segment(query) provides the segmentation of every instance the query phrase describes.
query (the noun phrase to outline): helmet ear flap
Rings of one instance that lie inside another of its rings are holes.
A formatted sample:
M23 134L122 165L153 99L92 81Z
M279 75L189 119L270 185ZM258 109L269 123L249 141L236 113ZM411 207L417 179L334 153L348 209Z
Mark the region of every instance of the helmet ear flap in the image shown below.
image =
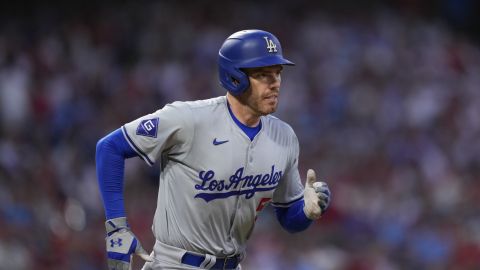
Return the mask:
M230 65L225 65L219 64L219 77L221 85L228 90L231 94L235 95L239 95L245 91L250 85L248 77L246 73L236 68L234 68Z

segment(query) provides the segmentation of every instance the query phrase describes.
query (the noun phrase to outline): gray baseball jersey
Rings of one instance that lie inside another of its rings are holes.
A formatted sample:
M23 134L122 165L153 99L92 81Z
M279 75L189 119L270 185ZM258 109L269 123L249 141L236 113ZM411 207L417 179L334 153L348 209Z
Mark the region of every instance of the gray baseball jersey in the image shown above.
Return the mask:
M211 99L188 102L174 102L155 112L124 125L122 129L125 137L141 157L151 166L158 161L161 168L157 208L154 217L153 231L156 239L166 244L196 252L210 254L221 257L233 254L241 254L245 252L245 245L253 229L256 217L269 201L276 206L287 206L303 197L303 188L297 167L299 151L298 139L290 126L277 118L269 115L261 117L262 127L252 142L233 120L228 110L226 96Z

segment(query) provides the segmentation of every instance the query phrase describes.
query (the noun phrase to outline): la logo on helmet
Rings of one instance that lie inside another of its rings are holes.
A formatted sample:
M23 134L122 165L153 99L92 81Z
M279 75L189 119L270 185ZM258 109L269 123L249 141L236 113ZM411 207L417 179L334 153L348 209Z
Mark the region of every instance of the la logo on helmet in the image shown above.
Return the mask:
M277 45L274 43L272 39L270 39L266 36L264 36L265 41L266 40L268 52L277 52L277 48L276 50Z

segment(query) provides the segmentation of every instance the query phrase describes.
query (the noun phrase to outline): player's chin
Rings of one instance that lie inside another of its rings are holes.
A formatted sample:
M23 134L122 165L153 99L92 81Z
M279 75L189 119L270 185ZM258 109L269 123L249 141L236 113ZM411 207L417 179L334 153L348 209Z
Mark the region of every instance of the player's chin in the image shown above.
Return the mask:
M273 113L276 111L278 103L277 102L268 104L266 106L265 105L262 111L263 114L266 115Z

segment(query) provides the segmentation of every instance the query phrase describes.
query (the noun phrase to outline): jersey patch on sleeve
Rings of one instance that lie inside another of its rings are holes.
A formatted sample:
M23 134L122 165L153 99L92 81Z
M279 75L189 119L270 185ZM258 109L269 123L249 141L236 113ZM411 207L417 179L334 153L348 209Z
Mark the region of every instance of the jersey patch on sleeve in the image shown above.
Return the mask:
M140 124L138 126L136 132L137 135L151 137L156 138L157 136L157 132L159 120L159 118L154 118L150 119L142 120Z

